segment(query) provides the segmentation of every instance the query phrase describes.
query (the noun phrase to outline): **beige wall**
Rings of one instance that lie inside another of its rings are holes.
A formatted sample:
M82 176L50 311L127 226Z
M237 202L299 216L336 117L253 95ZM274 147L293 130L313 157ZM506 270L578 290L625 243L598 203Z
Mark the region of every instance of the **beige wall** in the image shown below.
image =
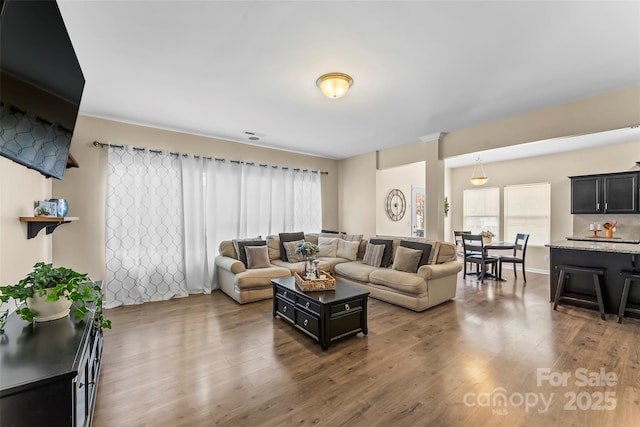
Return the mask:
M453 131L441 138L440 147L440 158L443 159L463 154L524 143L555 138L592 133L622 128L640 123L640 85L624 89L554 107L496 121L465 129Z
M70 225L63 233L55 232L53 240L53 259L56 264L80 263L82 269L88 272L96 280L104 279L104 223L105 190L106 178L106 150L91 145L95 141L171 150L238 160L312 169L319 169L329 173L322 176L322 194L323 228L338 229L338 162L334 160L203 137L84 116L79 116L74 134L71 152L80 165L79 169L69 169L63 180L53 183L53 193L55 197L68 199L70 208L69 215L81 217L79 221Z
M47 179L39 173L0 156L0 285L6 285L15 284L28 273L36 262L52 262L52 237L43 230L33 239L27 239L27 224L19 221L19 216L33 216L34 206L34 201L48 199L51 195L51 179ZM59 229L70 226L66 224L59 227Z
M425 162L418 162L401 166L378 170L376 174L376 201L375 205L376 227L376 233L380 235L412 236L412 186L420 186L424 187L425 179ZM398 189L402 191L406 200L406 210L405 215L400 221L393 221L386 214L386 198L388 194L393 189Z
M339 161L339 207L339 218L340 230L353 234L362 234L366 237L376 236L375 202L376 198L376 152L372 152Z

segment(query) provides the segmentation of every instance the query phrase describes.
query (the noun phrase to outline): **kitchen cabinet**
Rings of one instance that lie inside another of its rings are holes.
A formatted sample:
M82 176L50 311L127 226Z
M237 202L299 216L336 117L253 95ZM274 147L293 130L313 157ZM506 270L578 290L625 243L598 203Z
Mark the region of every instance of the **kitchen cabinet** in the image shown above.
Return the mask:
M638 182L638 172L624 172L620 173L571 177L571 214L631 214L639 212L638 201L639 197Z

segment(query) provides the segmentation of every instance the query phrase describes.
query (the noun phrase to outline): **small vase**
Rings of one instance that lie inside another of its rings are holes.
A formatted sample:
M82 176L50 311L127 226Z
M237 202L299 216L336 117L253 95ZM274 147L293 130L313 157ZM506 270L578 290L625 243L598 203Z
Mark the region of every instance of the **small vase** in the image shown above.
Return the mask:
M483 237L483 243L486 244L490 244L492 241L492 237Z
M305 274L304 278L307 279L307 280L312 278L313 276L313 268L312 259L310 258L306 258L305 261Z

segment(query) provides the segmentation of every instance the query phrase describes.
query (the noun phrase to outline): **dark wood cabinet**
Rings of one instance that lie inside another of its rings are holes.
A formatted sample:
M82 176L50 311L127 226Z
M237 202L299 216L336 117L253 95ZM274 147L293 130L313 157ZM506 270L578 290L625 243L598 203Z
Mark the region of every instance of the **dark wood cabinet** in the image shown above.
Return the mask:
M571 181L571 214L631 214L639 212L638 201L639 197L638 186L638 172L625 172L621 173L570 177Z
M9 317L5 329L5 334L0 336L0 427L33 427L37 426L58 427L88 427L91 423L101 362L103 343L102 331L95 328L92 314L88 314L83 320L71 316L48 322L27 323L13 313Z

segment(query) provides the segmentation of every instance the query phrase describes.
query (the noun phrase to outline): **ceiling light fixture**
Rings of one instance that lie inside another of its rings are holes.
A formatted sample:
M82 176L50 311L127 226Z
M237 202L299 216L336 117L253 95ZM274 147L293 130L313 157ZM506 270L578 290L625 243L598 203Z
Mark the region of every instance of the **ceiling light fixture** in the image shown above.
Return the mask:
M490 179L487 177L481 162L480 157L478 157L470 181L472 185L479 186L483 185Z
M346 94L346 93L353 84L353 79L348 75L343 73L333 72L332 73L328 73L321 76L317 79L316 84L321 90L323 94L329 98L339 98Z

